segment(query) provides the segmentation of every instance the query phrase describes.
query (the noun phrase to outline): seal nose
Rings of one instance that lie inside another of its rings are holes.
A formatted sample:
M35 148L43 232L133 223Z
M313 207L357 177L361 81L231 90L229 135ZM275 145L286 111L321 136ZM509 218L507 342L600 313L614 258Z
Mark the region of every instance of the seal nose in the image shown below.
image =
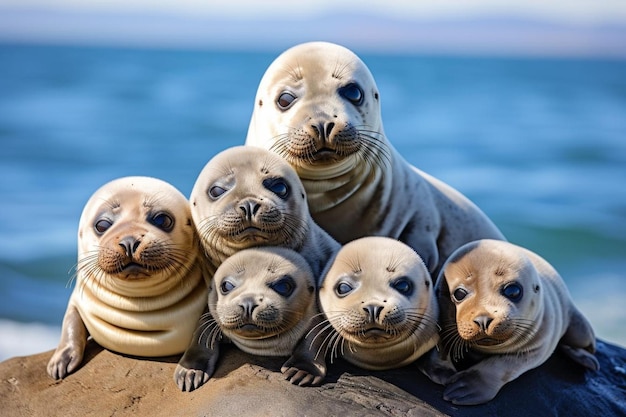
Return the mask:
M131 236L127 236L119 241L119 246L123 248L127 257L132 258L137 249L141 243L140 239L136 239L135 237Z
M249 221L254 217L260 208L260 204L252 199L248 199L240 203L239 208L243 214L245 219Z
M335 126L335 122L321 122L317 125L313 124L311 127L321 142L326 143L330 141L333 130Z
M363 308L363 309L366 313L368 316L370 322L374 322L378 321L381 313L384 307L383 306L375 305L368 305L364 307Z
M243 318L247 319L251 319L252 318L252 314L254 310L258 305L253 298L245 298L240 304L242 311Z
M482 331L486 331L493 320L494 319L488 316L482 315L483 316L478 316L473 320L479 327Z

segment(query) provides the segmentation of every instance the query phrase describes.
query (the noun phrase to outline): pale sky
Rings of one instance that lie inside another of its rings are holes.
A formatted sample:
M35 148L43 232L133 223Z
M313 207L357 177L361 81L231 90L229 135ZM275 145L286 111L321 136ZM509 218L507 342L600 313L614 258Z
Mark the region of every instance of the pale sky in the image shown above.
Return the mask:
M626 0L384 0L378 1L356 0L121 0L0 0L0 41L72 43L131 46L281 49L306 40L326 40L344 44L349 47L383 51L415 51L439 53L468 53L582 56L626 56Z
M201 0L20 0L0 0L0 9L8 7L28 8L33 7L51 10L76 10L106 12L160 12L170 14L206 14L215 17L222 16L226 17L255 18L279 15L297 17L305 17L315 13L331 10L375 12L395 17L416 18L436 18L473 15L496 14L541 18L562 21L582 23L615 22L626 22L626 0L525 0L521 1L499 0L393 0L389 1L337 0L224 0L217 1Z

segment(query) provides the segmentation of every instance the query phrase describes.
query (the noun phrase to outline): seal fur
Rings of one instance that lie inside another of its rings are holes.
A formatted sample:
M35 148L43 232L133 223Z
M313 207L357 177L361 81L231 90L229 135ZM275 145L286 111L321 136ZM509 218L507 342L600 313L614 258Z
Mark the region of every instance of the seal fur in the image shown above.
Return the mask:
M277 153L290 163L299 175L306 190L311 213L316 222L342 244L361 237L375 235L395 238L414 248L424 260L434 279L447 256L462 244L481 238L504 239L497 227L475 204L450 186L412 166L402 158L386 137L381 116L380 95L373 76L362 60L347 48L327 42L310 42L294 46L283 53L268 67L259 84L245 145L267 149Z
M183 352L191 339L195 322L200 316L206 303L207 289L203 278L198 238L193 225L187 199L171 185L158 179L146 177L125 177L107 183L94 193L85 206L79 222L78 241L78 258L75 287L70 298L63 322L61 340L46 369L53 379L62 379L77 368L82 361L85 345L89 335L105 348L125 354L148 357L173 355Z

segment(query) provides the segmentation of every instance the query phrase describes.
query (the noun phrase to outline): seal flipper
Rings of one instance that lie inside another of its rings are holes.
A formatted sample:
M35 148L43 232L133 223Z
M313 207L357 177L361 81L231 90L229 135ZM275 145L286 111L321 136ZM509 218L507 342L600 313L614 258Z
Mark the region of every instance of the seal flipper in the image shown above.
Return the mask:
M88 336L88 332L79 312L75 306L70 303L67 309L63 320L62 331L62 336L58 346L48 363L47 367L47 371L50 376L56 380L62 379L72 372L81 364Z
M595 335L591 326L587 319L582 314L579 310L573 307L570 313L570 323L565 333L559 343L560 350L577 363L587 368L595 371L599 370L600 366L598 361L594 354L596 350L596 342Z
M212 339L203 342L206 328L207 316L210 317L210 313L206 310L205 314L202 315L188 347L179 361L174 373L173 378L180 390L190 392L198 388L207 382L214 372L219 355L219 341Z
M326 322L322 315L318 315L311 319L310 324L310 329L295 347L291 357L281 366L281 371L292 384L296 384L300 386L316 386L321 384L326 375L327 371L325 360L325 356L327 343L327 334L332 330L324 329L315 333L315 329L323 326Z

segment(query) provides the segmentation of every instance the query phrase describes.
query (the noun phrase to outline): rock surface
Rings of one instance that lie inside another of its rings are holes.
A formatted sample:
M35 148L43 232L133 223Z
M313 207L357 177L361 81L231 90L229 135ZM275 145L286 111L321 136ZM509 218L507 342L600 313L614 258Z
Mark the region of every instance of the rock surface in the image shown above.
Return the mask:
M321 387L297 387L284 380L279 370L284 358L261 358L248 355L232 347L224 350L216 374L206 385L191 393L180 393L172 378L178 356L153 360L132 358L107 351L90 340L82 367L62 381L55 382L44 371L53 351L30 356L12 358L0 363L0 415L5 416L33 416L52 415L75 416L113 416L136 415L167 416L460 416L626 416L626 349L602 341L598 342L601 370L596 373L585 371L558 353L540 368L531 371L505 386L494 400L484 405L467 407L455 406L442 399L443 387L433 384L413 366L385 372L365 372L341 362L330 365L330 375Z

